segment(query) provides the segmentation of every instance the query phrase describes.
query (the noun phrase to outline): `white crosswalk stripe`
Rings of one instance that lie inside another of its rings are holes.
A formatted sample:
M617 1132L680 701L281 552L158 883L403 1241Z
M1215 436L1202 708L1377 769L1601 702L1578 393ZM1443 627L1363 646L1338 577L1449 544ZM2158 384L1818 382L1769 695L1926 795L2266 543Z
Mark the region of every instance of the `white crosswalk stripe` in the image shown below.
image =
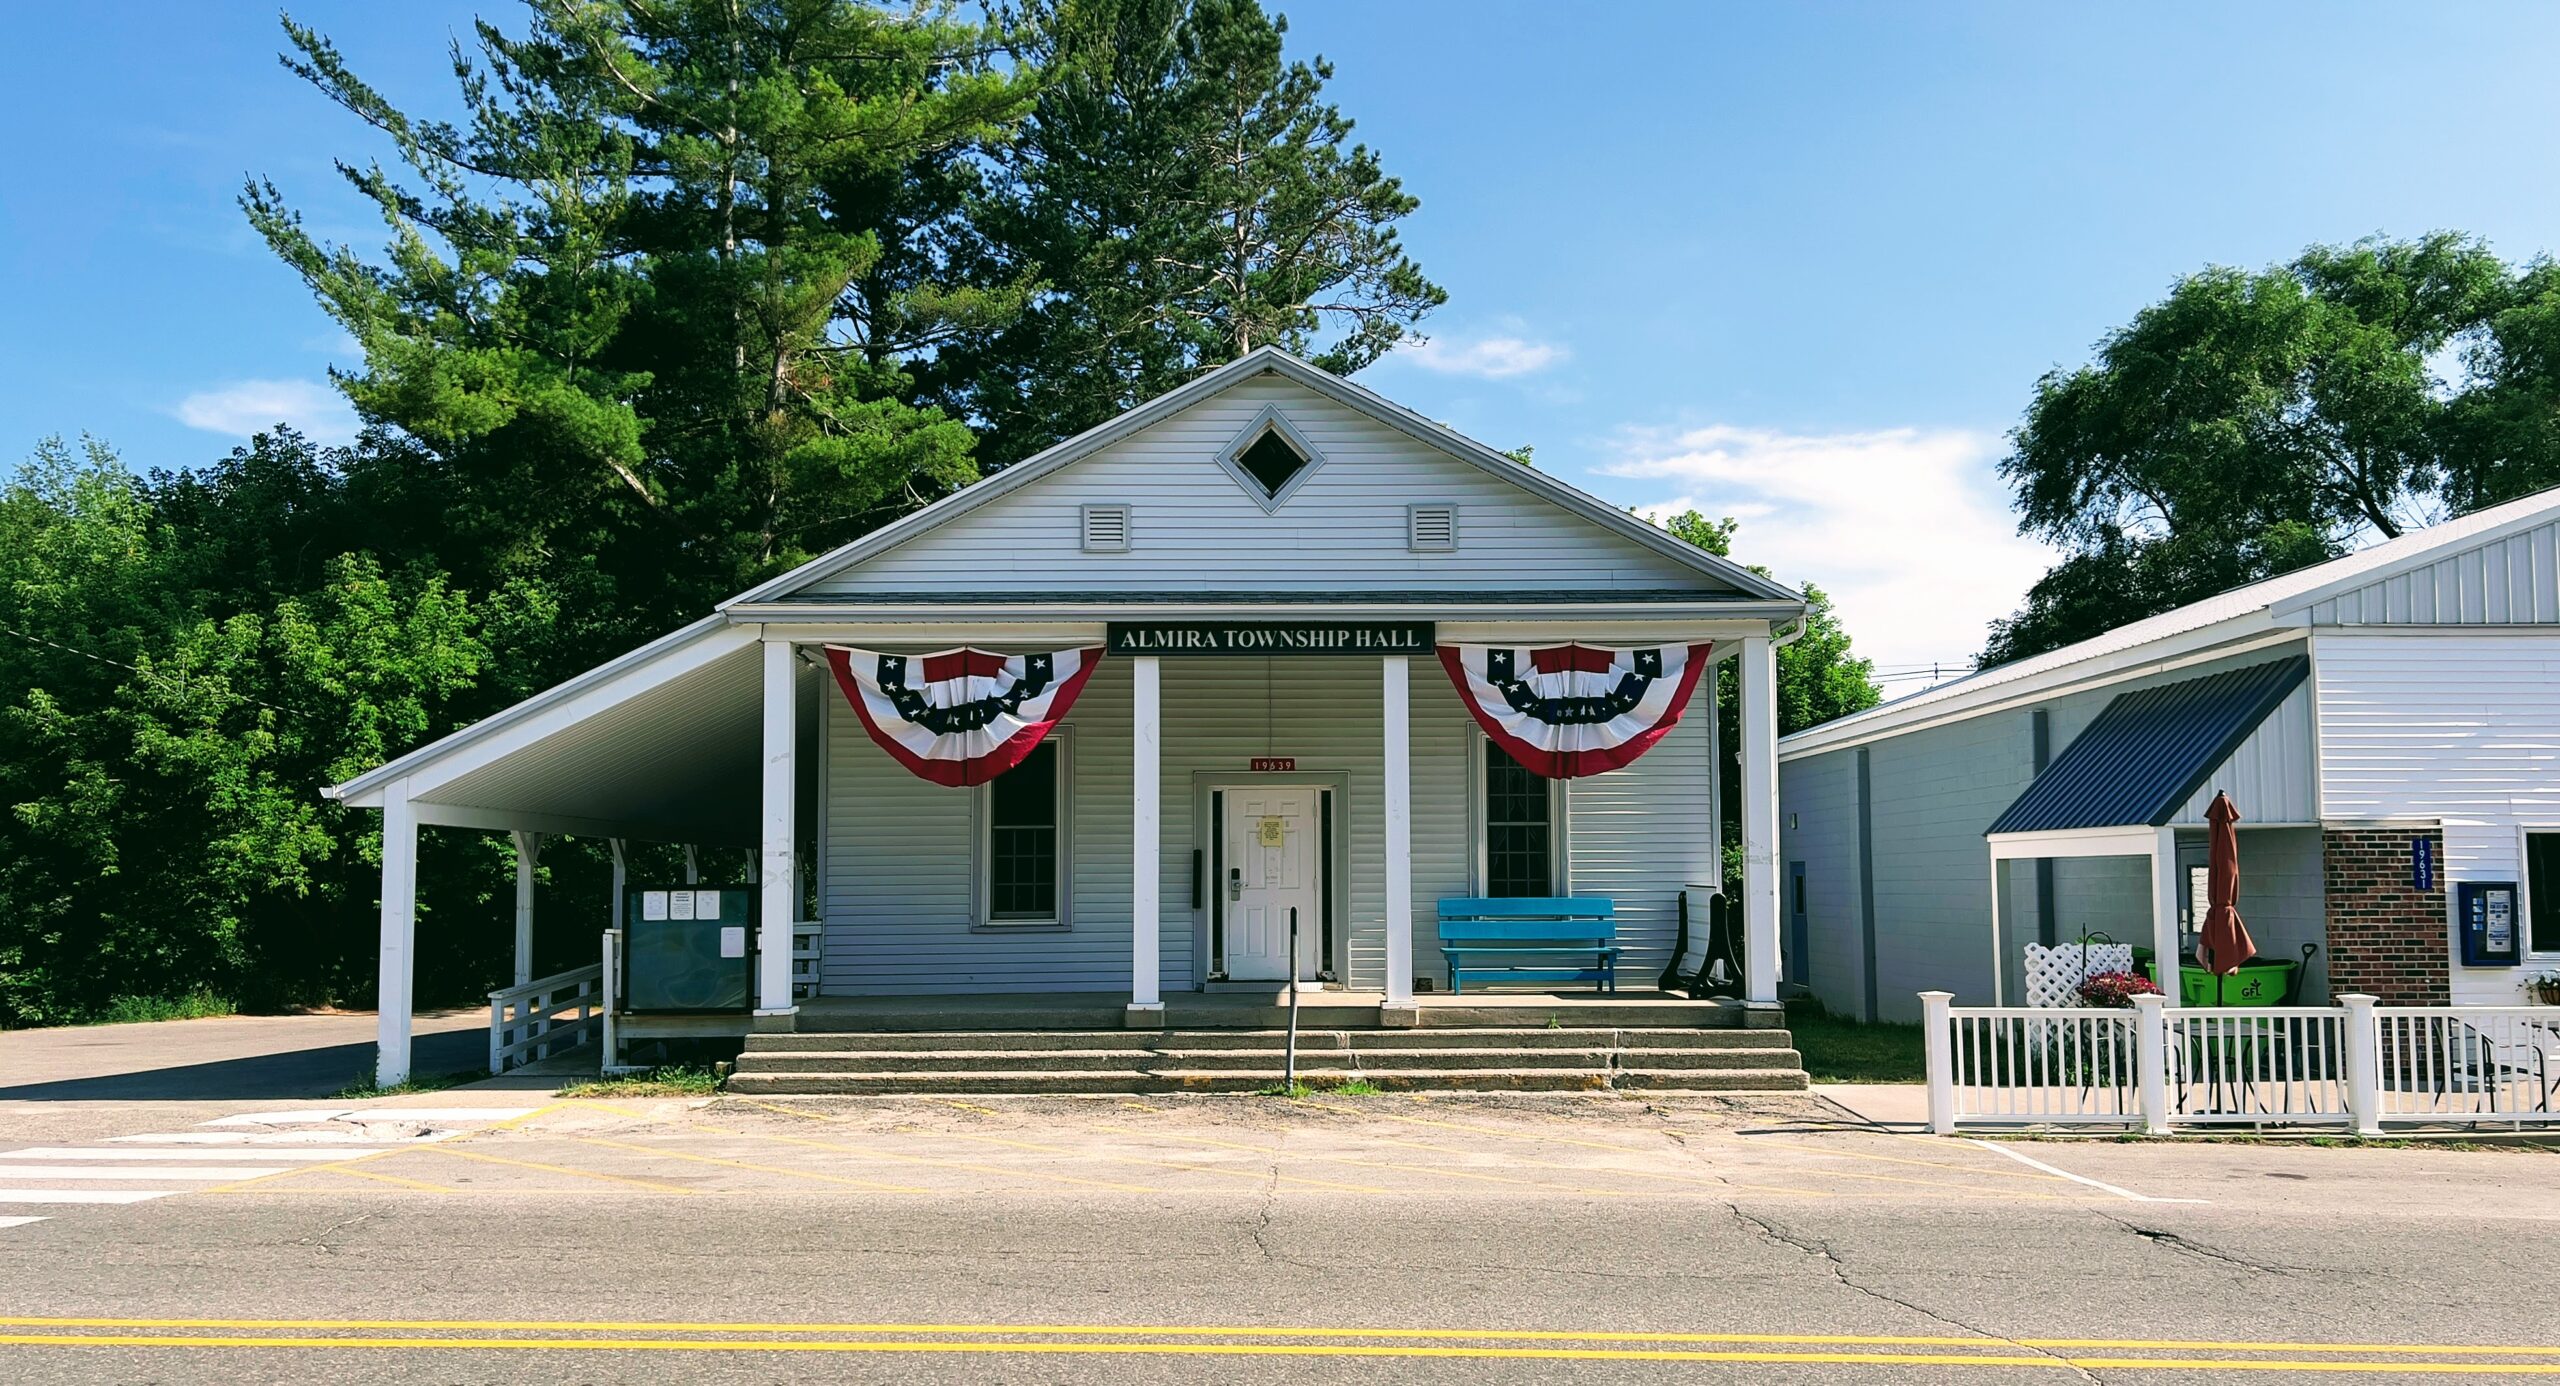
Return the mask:
M134 1134L107 1138L111 1143L169 1147L217 1147L237 1157L249 1154L241 1147L257 1147L253 1159L288 1158L271 1152L276 1147L309 1147L353 1152L447 1140L460 1134L459 1130L431 1128L409 1133L378 1130L199 1131Z
M252 1151L233 1146L157 1148L143 1147L38 1147L0 1152L0 1161L31 1160L124 1162L141 1161L236 1161L244 1159L297 1162L332 1161L401 1148L398 1144L352 1144L341 1146L291 1148L263 1148ZM0 1174L11 1168L0 1164Z
M153 1165L149 1166L81 1165L12 1165L0 1168L0 1176L28 1181L217 1182L261 1178L285 1172L288 1166Z
M0 1205L15 1204L128 1204L171 1196L181 1190L63 1189L0 1187Z
M10 1216L0 1218L0 1230L31 1224L47 1220L44 1216Z
M326 1122L377 1122L498 1121L531 1114L539 1108L413 1107L376 1107L372 1108L304 1108L240 1114L211 1120L201 1125L218 1127L259 1125L276 1126L305 1125Z

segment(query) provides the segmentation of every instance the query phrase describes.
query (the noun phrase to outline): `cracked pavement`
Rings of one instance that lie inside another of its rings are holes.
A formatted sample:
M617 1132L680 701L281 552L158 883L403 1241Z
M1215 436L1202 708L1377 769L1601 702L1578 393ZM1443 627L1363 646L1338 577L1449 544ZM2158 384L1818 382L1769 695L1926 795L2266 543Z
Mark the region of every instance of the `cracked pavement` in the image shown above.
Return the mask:
M1656 1380L1760 1382L2173 1381L2265 1374L2266 1343L2553 1345L2545 1296L2483 1293L2486 1247L2505 1265L2547 1264L2560 1249L2560 1158L2544 1151L2047 1141L2017 1148L2060 1168L2166 1202L2133 1201L2031 1168L1979 1145L1878 1132L1813 1099L1435 1098L570 1102L506 1127L127 1207L75 1209L0 1233L0 1311L20 1334L271 1334L295 1340L190 1346L0 1344L0 1375L13 1382L150 1381L1011 1381ZM361 1335L355 1327L181 1330L176 1320L326 1324L480 1324L453 1333L584 1333L566 1348L312 1348L301 1338ZM935 1335L931 1347L834 1346L762 1347L730 1338L670 1353L666 1332L733 1334L760 1323ZM0 1133L19 1141L89 1139L168 1118L98 1107L41 1121L22 1105L0 1114ZM1171 1335L1150 1357L1091 1337L1135 1325ZM2357 1379L2442 1379L2382 1357ZM994 1344L954 1342L955 1325L1014 1325ZM1464 1340L1357 1339L1390 1331L1434 1331ZM2145 1366L2206 1353L2221 1365ZM156 1327L65 1327L110 1318Z

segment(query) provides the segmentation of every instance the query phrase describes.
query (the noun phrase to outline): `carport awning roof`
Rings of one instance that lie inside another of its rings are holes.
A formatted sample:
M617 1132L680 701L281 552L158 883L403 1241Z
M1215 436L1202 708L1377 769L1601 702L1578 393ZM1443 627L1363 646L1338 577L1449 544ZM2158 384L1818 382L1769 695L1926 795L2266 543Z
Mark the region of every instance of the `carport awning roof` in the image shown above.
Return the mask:
M2295 656L2119 695L1987 830L1987 835L2057 832L2166 823L2308 674L2308 657Z

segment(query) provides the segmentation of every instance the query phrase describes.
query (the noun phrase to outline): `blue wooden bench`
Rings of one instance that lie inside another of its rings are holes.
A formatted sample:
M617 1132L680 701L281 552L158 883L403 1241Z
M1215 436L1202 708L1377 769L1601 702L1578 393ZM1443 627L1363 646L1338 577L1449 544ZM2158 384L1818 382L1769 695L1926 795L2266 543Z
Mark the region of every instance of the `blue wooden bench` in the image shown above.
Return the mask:
M1613 901L1607 897L1523 898L1452 898L1438 900L1438 934L1453 993L1462 993L1470 972L1482 981L1589 982L1605 992L1614 992L1617 954Z

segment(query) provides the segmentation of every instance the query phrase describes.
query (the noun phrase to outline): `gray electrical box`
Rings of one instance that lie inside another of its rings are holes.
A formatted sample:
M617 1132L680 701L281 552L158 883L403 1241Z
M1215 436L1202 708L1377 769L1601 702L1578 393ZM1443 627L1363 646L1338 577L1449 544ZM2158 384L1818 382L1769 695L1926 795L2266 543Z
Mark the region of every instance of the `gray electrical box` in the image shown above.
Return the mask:
M748 1011L752 1006L754 974L756 891L754 887L638 886L626 888L622 906L621 1009L633 1013L715 1013Z

